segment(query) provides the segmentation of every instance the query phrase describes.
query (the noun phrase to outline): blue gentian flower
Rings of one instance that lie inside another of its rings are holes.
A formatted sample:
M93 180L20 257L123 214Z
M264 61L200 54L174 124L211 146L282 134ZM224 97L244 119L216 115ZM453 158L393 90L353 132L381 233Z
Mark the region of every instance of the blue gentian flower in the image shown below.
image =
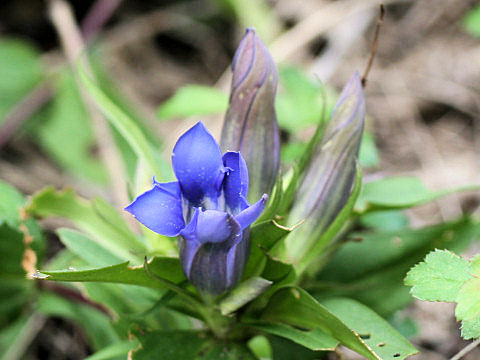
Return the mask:
M219 145L200 121L180 137L175 145L172 156L173 169L178 181L166 183L153 182L153 188L138 196L126 209L139 221L154 232L171 237L178 236L181 263L185 275L201 293L213 296L219 295L235 286L238 282L242 274L249 255L249 226L258 218L265 206L267 195L263 195L255 204L250 205L246 199L248 188L248 172L246 164L240 152L227 152L222 156Z

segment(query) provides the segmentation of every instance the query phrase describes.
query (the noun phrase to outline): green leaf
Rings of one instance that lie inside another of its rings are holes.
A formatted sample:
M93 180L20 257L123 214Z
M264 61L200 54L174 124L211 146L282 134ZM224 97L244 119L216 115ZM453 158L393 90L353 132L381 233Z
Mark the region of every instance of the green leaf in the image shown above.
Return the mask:
M37 126L36 139L45 150L56 162L70 173L105 185L108 180L106 172L100 161L95 155L93 150L96 142L89 119L89 115L86 110L71 69L66 69L61 73L56 85L55 95L47 110L44 119Z
M418 264L408 272L405 282L406 285L412 286L411 293L416 297L422 300L453 302L456 298L459 291L463 284L473 276L470 273L470 263L464 259L447 250L436 250L426 256L425 261Z
M39 217L46 217L57 216L66 218L72 221L76 226L90 235L92 239L115 256L125 260L130 259L136 259L138 263L146 253L146 248L135 236L127 226L120 214L103 200L99 198L89 201L77 196L72 189L57 192L53 188L49 187L34 195L26 209L29 214Z
M249 302L253 300L263 293L268 289L272 283L271 281L264 279L260 277L253 277L241 283L232 290L219 304L220 310L223 315L227 315L236 311Z
M470 10L464 18L463 21L463 25L466 31L471 35L475 37L480 37L480 5L478 5L471 10Z
M411 344L386 321L366 306L354 300L345 298L335 298L322 301L323 305L346 324L350 328L360 335L367 345L383 360L390 359L404 359L418 352Z
M458 321L462 320L462 335L463 339L480 338L480 281L478 277L480 276L480 256L477 256L472 260L471 265L470 272L473 278L467 280L459 290L456 299L457 305L455 309L455 314Z
M85 72L83 68L79 67L78 70L79 76L87 90L96 102L100 109L106 117L125 139L142 162L147 168L146 173L163 176L163 172L153 153L151 146L139 126L98 87L88 76Z
M85 305L78 302L73 302L59 296L48 293L42 293L39 298L37 304L38 312L48 316L65 318L73 321L82 327L86 333L90 343L94 349L98 350L105 347L118 342L119 338L113 326L112 326L110 317L104 313L90 306Z
M444 196L455 193L465 191L475 191L480 190L480 186L465 186L447 190L435 191L431 191L427 189L420 179L413 177L392 177L366 183L364 185L357 204L356 205L356 211L360 212L364 212L368 210L393 209L397 209L408 208L430 202Z
M379 156L374 137L371 133L364 131L360 148L359 155L359 164L363 167L377 167L379 164Z
M29 43L19 39L7 38L3 38L0 42L0 123L1 124L5 116L16 104L34 88L43 77L43 69L39 52Z
M322 85L317 81L311 80L305 73L298 69L293 67L281 67L279 73L281 87L276 102L276 109L279 125L290 132L295 133L308 126L316 124L321 121L324 113L329 114L333 108L331 103L325 105ZM324 109L328 105L328 110Z
M106 266L120 263L123 259L114 255L89 237L77 231L65 228L57 229L57 233L61 241L70 251L90 264L94 266Z
M0 222L6 222L9 226L13 227L17 227L20 222L20 212L25 202L23 195L17 190L7 183L0 180Z
M409 290L403 283L406 274L414 265L423 260L428 253L436 248L446 248L455 251L463 251L477 236L480 226L467 218L454 222L431 226L419 229L407 229L400 231L387 231L378 233L364 232L354 233L348 236L347 240L352 240L345 244L334 254L329 257L329 261L320 276L317 276L318 282L312 285L310 290L314 295L334 297L342 296L354 298L373 309L382 316L387 316L409 304L412 300Z
M157 115L160 119L179 118L185 118L198 115L219 114L226 112L228 105L228 95L218 89L212 87L196 85L186 85L177 90L174 95L164 102L157 110Z
M250 324L249 325L264 332L285 338L314 351L334 351L339 343L336 339L318 329L306 331L295 328L287 325L281 324L263 323L259 322Z
M33 277L40 280L64 281L75 282L105 282L143 286L147 287L165 289L165 287L162 282L150 277L142 266L131 267L127 261L119 264L96 269L84 270L67 270L45 271L37 272ZM177 284L186 280L181 269L179 259L175 258L170 258L154 257L149 262L149 270L155 275L170 282Z
M133 333L141 343L141 347L137 350L133 351L132 360L149 360L153 359L172 360L184 359L201 360L216 360L220 359L231 360L252 360L256 359L247 347L243 344L218 341L208 336L205 332L195 331L165 331L161 330L153 331L147 331L136 329Z
M358 333L351 329L343 322L326 308L319 303L304 290L299 288L290 287L281 289L271 297L270 301L261 318L264 320L276 323L285 323L294 326L312 330L319 329L336 339L346 346L369 359L378 360L383 360L365 342Z
M369 212L365 214L360 217L359 221L361 225L365 227L372 228L379 231L397 231L402 230L408 227L409 223L408 218L404 212L400 210L386 210L382 211Z
M121 341L123 342L118 342L104 348L91 355L83 360L104 360L115 359L120 357L126 359L128 355L128 352L138 347L139 346L138 342L134 341Z
M275 245L289 234L295 227L288 228L278 224L273 220L268 220L251 226L250 234L251 248L250 255L243 277L244 279L261 274L265 265L266 259L265 251L270 251Z

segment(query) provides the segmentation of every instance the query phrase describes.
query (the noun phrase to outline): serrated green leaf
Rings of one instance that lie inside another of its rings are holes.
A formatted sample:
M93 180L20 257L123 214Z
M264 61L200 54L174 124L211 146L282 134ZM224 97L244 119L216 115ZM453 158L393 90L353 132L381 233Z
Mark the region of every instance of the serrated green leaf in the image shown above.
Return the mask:
M164 331L160 330L154 331L147 331L136 329L133 333L140 342L142 347L132 352L132 360L149 360L153 359L172 360L184 359L199 360L216 360L220 359L231 360L236 360L240 359L247 360L255 360L256 358L244 344L223 341L217 341L204 332L196 331Z
M457 297L459 290L466 281L472 278L470 271L470 263L464 259L447 250L437 250L427 255L424 262L418 264L408 272L405 282L406 285L412 286L411 291L412 295L422 300L453 302Z
M409 208L430 202L444 196L458 192L469 191L476 191L480 190L480 185L464 186L452 189L436 191L431 191L427 189L421 180L415 177L393 177L365 183L363 187L357 203L355 207L356 211L361 213L367 211L387 209L396 209Z
M318 329L306 331L298 329L297 328L282 324L264 323L259 322L250 324L249 325L264 332L285 338L314 351L334 351L339 343L336 339Z
M463 339L467 340L480 338L480 317L477 317L472 319L466 320L462 320L461 331L461 335Z
M243 282L238 285L228 294L226 298L222 299L219 305L220 310L223 315L227 315L234 312L249 302L253 300L265 292L272 283L272 282L263 278L259 277L253 277Z
M53 188L49 187L35 194L29 203L26 209L27 213L37 217L46 217L57 216L66 218L72 221L76 226L90 235L93 240L113 254L113 255L125 260L131 259L140 262L147 251L144 245L137 239L124 222L120 214L110 207L105 201L98 198L91 201L86 200L77 196L72 189L57 192Z
M285 323L290 325L312 330L319 329L336 339L346 346L369 359L378 360L383 360L365 342L358 333L351 329L343 322L326 308L318 302L304 290L299 288L289 287L281 289L272 296L268 304L261 317L262 320L278 323Z
M142 266L131 267L128 262L95 269L83 270L69 270L41 271L37 272L33 277L40 280L64 281L75 282L105 282L143 286L147 287L165 289L163 283L149 276ZM155 275L170 282L177 284L185 280L178 258L166 258L154 257L149 262L148 266L151 272Z
M354 300L345 298L334 298L322 301L321 303L349 327L359 334L368 346L383 360L390 359L404 359L418 352L414 346L413 346L385 320L378 315L373 311L364 305Z
M83 68L79 67L78 72L80 79L89 93L96 102L102 112L110 122L126 140L137 156L145 165L147 174L163 176L163 172L159 163L156 159L153 153L152 148L144 134L136 123L101 90L88 76Z
M157 115L160 119L179 118L184 118L192 116L224 113L227 109L228 105L228 95L220 90L212 87L196 85L186 85L177 90L174 95L164 102L157 110Z

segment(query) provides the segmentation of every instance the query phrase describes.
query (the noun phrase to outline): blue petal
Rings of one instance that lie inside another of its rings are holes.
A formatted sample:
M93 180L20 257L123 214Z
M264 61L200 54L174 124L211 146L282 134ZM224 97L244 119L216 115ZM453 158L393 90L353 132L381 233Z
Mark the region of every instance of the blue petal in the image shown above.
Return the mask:
M250 253L250 248L249 229L243 230L242 236L240 240L237 244L230 249L227 256L226 264L227 284L227 288L232 288L239 281L244 270Z
M268 194L264 194L259 201L244 210L238 214L235 218L240 225L242 230L246 228L252 224L260 215L264 209L268 198Z
M240 152L226 152L223 156L223 162L225 167L229 169L224 181L224 189L226 204L230 213L235 215L246 208L250 205L246 199L248 191L249 178L248 177L248 171L246 163Z
M182 230L180 234L187 239L193 239L201 244L208 243L217 243L236 240L230 237L234 228L239 227L235 218L226 212L214 210L207 210L203 211L198 208L196 208L192 219L186 227Z
M167 236L177 236L181 230L185 227L182 211L182 203L180 195L180 188L178 182L165 183L161 184L154 181L154 187L139 196L128 206L124 209L129 212L139 221L148 228L157 233Z
M233 281L237 281L242 274L229 274L229 271L243 271L246 255L230 256L230 262L240 261L239 266L227 266L229 255L242 239L242 232L239 224L231 215L220 211L210 210L203 211L197 208L190 222L180 233L180 257L184 273L200 292L212 295L219 295L234 285Z
M180 184L184 197L189 200L193 206L201 206L205 197L216 200L218 198L225 171L222 160L221 152L218 145L213 137L207 130L201 122L199 122L180 137L175 145L172 156L172 163L175 174Z

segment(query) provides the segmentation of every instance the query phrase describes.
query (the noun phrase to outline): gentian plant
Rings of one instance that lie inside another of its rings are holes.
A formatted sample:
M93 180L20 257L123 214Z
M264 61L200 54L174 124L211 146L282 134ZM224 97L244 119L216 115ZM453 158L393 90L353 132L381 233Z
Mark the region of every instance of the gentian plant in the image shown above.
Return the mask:
M131 213L143 224L153 231L166 236L178 236L181 264L185 275L201 293L207 296L217 296L234 287L238 282L243 272L249 253L249 227L258 217L263 210L268 197L265 193L254 205L250 205L246 198L248 191L248 169L240 152L227 152L222 156L218 144L200 121L184 134L180 138L175 146L172 157L172 163L178 182L158 183L154 180L154 187L140 196L125 209Z
M59 216L69 219L80 231L59 228L58 233L69 257L33 274L34 279L81 283L89 302L102 309L111 319L108 332L99 335L106 340L95 359L117 358L146 359L317 359L342 344L368 359L405 359L417 351L389 322L380 316L390 317L411 300L402 280L409 268L433 247L449 247L453 242L439 242L445 232L467 234L464 228L473 222L463 220L418 230L402 227L406 219L400 210L424 203L444 194L429 192L411 179L385 179L362 184L360 157L366 109L360 76L356 72L349 80L328 117L319 114L314 135L305 143L293 165L280 165L280 136L275 104L279 76L271 55L254 30L248 29L235 53L230 99L219 144L201 121L178 138L171 157L176 181L171 181L144 133L100 88L80 67L78 75L107 118L124 138L138 158L137 174L129 179L132 202L125 209L146 227L129 226L124 216L102 199L85 200L69 190L59 192L49 188L34 195L22 213L25 218ZM312 85L294 74L303 94L311 94ZM143 180L146 176L154 179L147 191ZM385 224L398 227L385 229Z

